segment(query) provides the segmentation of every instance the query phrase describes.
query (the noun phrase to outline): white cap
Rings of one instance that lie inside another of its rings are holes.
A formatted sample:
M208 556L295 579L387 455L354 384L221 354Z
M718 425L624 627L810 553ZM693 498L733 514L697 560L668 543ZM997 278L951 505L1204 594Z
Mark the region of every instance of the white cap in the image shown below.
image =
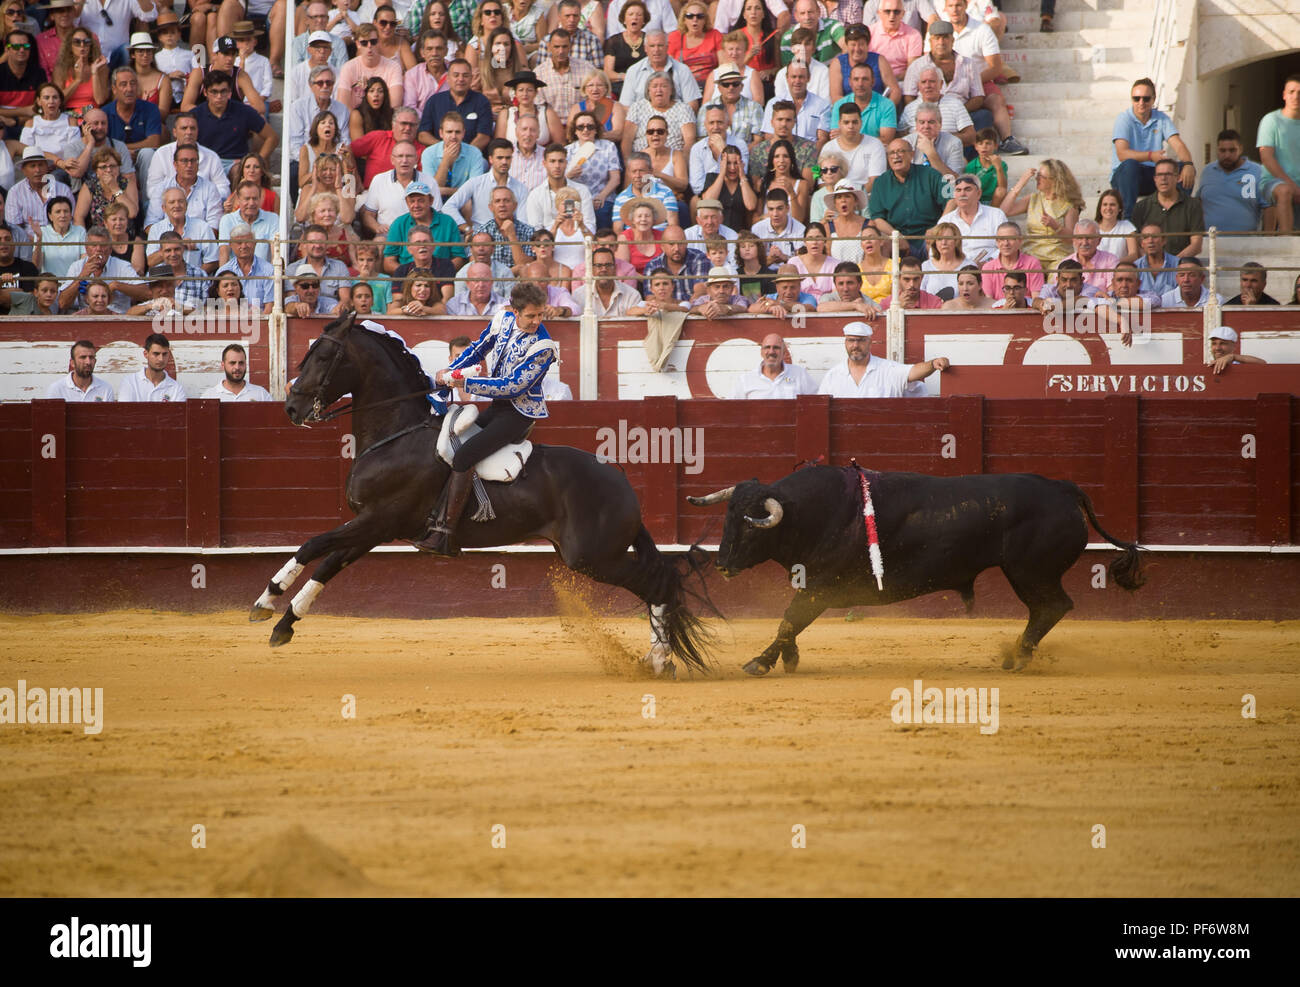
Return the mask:
M874 335L871 326L864 322L859 321L855 321L846 324L843 328L843 335L847 337L863 337L870 338Z
M332 40L333 36L328 32L320 30L316 30L309 34L307 44L320 43L324 43L332 46Z
M1234 343L1238 342L1238 333L1230 327L1221 327L1211 332L1210 339L1219 339L1225 341Z

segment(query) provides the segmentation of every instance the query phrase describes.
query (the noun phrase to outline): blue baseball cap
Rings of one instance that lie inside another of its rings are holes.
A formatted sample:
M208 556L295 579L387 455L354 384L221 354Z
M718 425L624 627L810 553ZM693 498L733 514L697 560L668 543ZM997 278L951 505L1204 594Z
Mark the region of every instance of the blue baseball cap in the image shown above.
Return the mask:
M430 187L423 182L412 182L405 189L404 197L408 197L414 194L419 194L432 196L432 191Z

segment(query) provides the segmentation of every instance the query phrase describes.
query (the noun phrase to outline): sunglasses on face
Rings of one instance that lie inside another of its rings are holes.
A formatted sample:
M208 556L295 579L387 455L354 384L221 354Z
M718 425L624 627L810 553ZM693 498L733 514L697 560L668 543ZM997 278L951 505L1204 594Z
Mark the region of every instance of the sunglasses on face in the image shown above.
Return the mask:
M684 19L703 19L705 15L701 13L696 12L694 13L688 13L684 15Z
M580 123L575 126L575 130L579 131L592 130L596 130L596 125L589 123Z
M370 38L368 39L363 39L356 42L359 47L369 47L378 44L377 38Z
M489 9L482 9L482 16L503 16L503 10L499 8Z
M334 79L321 79L318 79L312 83L314 86L329 87L334 85Z
M1149 102L1153 101L1154 96L1142 95L1136 95L1132 97L1132 101L1136 103L1139 102Z
M658 128L654 129L648 129L644 132L649 136L662 135L666 135L668 131L665 129Z
M396 26L397 22L396 20L380 20L373 22L378 26Z
M81 38L74 38L71 43L75 46L90 46L92 43L91 39Z

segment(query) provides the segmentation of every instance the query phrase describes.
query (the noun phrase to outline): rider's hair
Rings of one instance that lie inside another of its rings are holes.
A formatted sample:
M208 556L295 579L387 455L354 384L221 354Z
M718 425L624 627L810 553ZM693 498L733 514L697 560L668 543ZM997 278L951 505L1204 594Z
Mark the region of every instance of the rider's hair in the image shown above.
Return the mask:
M527 282L517 282L512 288L510 297L511 307L517 312L530 305L543 306L547 304L548 297L545 289L535 283Z

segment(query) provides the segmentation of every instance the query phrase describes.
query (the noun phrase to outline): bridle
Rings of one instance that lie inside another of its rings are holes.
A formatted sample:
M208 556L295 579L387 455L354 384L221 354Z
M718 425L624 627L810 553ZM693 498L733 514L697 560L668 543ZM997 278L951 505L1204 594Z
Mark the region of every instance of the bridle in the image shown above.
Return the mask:
M327 423L345 414L353 412L357 406L354 400L328 413L324 412L325 404L324 395L332 377L340 364L344 351L343 340L324 333L316 341L327 341L335 345L331 360L319 384L315 389L311 411L301 425L310 428L312 423ZM370 409L416 397L426 396L437 388L426 388L369 403L363 407ZM344 336L352 327L350 322L338 336Z

